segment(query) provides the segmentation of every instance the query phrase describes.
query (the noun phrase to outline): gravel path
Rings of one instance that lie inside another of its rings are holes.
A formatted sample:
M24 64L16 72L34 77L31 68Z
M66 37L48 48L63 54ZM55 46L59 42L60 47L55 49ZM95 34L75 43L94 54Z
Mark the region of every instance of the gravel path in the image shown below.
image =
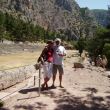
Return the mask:
M61 88L57 85L59 85L58 77L57 75L56 84L56 89L52 89L46 90L41 92L41 96L39 98L38 95L38 88L32 87L33 83L33 77L32 77L26 81L25 81L21 84L19 84L14 87L13 87L1 92L7 93L5 92L12 92L15 87L15 89L18 88L25 86L23 85L31 84L31 88L30 88L27 86L23 89L15 93L15 94L8 98L4 100L5 104L4 109L2 110L110 110L110 81L106 74L109 73L105 71L101 68L99 68L92 66L90 66L86 65L85 68L81 69L76 69L78 70L74 71L73 64L77 59L77 57L72 57L73 52L71 52L72 54L67 57L65 61L65 73L63 77L63 84L64 88ZM51 87L52 81L50 79L49 84ZM36 87L38 87L38 81L36 84Z

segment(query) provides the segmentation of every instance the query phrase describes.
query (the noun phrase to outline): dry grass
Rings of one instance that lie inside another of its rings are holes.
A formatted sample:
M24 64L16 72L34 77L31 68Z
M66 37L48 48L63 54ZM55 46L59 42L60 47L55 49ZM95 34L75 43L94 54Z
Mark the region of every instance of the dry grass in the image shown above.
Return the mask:
M40 52L41 51L37 52L32 52L34 53L26 52L18 53L14 54L4 55L0 56L0 70L2 70L11 68L16 67L27 65L34 64L36 63L38 56L39 58Z
M37 62L37 58L38 58L41 52L41 50L40 50L36 52L24 52L13 54L1 55L0 58L0 70L8 69L16 67L28 65L35 64ZM71 56L74 52L74 50L68 50L67 52L67 56Z

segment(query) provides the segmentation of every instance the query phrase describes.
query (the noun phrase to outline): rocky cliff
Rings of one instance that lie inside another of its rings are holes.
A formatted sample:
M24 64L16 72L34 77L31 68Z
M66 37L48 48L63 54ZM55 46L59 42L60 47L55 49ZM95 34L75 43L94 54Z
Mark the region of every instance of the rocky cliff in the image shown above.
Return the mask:
M82 33L83 35L81 36L86 36L84 37L88 38L92 37L98 25L98 22L97 22L93 12L90 10L88 10L90 9L86 7L84 8L80 8L81 16L83 20L83 25L82 30L83 32Z
M103 26L107 26L107 22L108 12L107 10L95 9L94 10L90 10L93 12L96 19L99 24Z
M85 20L87 23L87 21L81 14L79 5L77 4L75 0L0 0L0 4L1 10L6 11L9 13L13 14L14 16L16 15L23 19L23 20L37 24L51 31L56 31L60 33L62 33L62 32L67 35L68 35L70 39L72 38L76 39L79 38L83 33L84 37L87 29L88 31L89 36L93 35L91 33L92 31L88 28L90 27L85 27ZM90 22L93 24L95 24L91 22L93 21ZM91 28L91 25L87 25L90 26Z

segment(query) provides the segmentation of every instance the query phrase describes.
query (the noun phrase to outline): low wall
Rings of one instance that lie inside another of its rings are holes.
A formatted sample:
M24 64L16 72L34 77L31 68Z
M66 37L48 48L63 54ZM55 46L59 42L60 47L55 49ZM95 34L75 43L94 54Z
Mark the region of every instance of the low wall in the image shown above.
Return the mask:
M15 69L6 70L2 71L0 71L0 90L2 90L12 86L23 81L24 80L32 76L32 74L36 72L36 71L33 65L29 65L31 66L20 67Z

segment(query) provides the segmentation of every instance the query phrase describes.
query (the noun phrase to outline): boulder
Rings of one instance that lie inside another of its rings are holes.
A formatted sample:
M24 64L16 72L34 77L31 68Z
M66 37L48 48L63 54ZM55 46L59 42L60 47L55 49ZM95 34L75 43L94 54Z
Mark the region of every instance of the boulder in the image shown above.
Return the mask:
M75 62L74 64L74 68L84 68L83 64Z

